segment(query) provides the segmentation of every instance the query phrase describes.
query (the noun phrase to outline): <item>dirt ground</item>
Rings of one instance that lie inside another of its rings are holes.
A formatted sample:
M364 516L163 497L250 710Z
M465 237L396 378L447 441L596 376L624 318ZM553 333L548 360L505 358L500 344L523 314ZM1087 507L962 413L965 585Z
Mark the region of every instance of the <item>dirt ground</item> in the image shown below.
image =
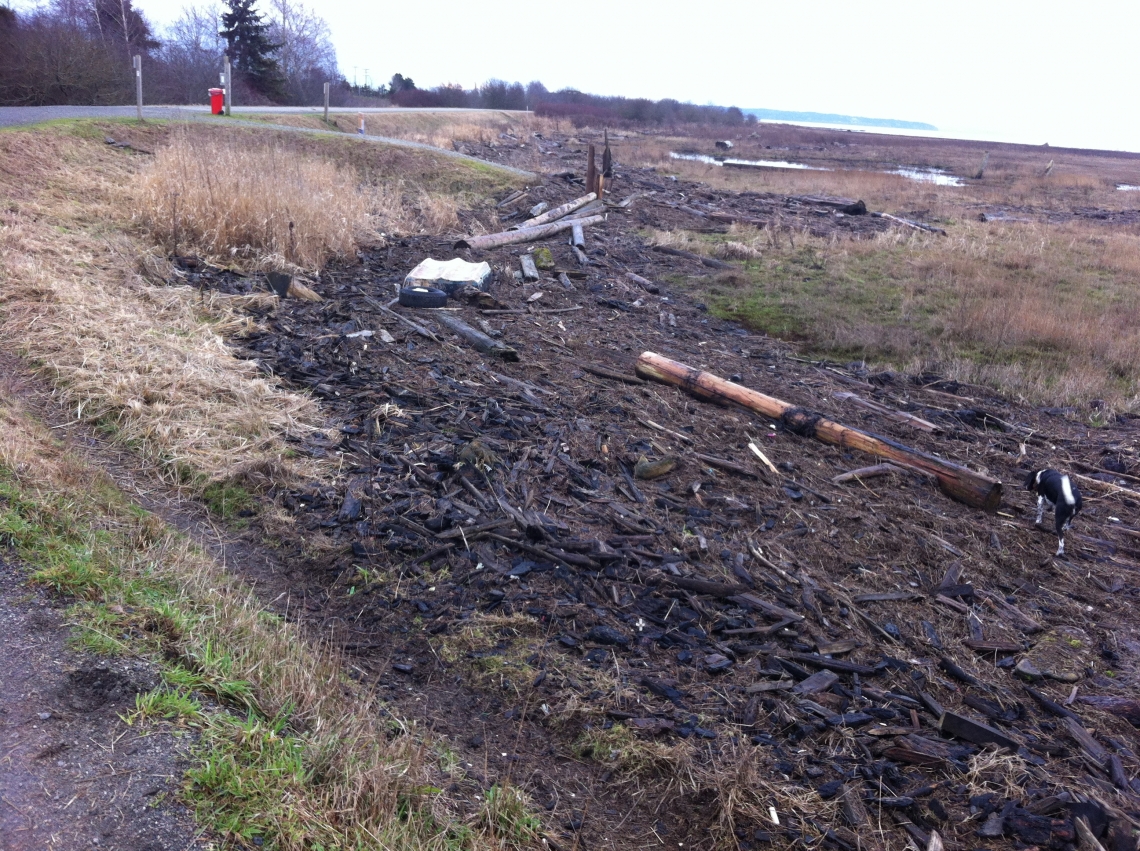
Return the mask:
M0 659L5 660L0 689L0 850L109 848L127 851L163 851L214 847L201 838L190 813L177 802L190 738L125 726L120 717L134 710L136 695L157 685L157 675L151 666L138 660L98 658L71 647L64 603L28 587L22 567L0 557Z
M726 229L711 213L856 238L894 225L801 199L717 192L643 170L621 172L608 221L588 229L585 266L560 238L547 241L557 267L529 284L514 277L522 247L454 252L451 239L405 238L364 254L359 265L325 270L316 286L322 303L287 300L254 313L259 330L230 344L287 384L312 391L329 413L330 435L293 435L294 451L339 461L340 477L271 496L295 516L296 532L269 561L237 562L267 601L342 647L352 674L453 749L442 787L459 799L507 779L523 788L538 808L553 848L741 847L926 847L934 830L953 848L1074 848L1079 815L1111 851L1133 848L1140 819L1140 714L1134 702L1140 674L1137 421L1087 410L1030 408L936 375L909 376L801 359L792 346L709 316L689 283L728 270L655 250L639 235L648 228ZM877 460L819 443L746 411L715 406L636 377L634 363L649 350L992 476L1005 484L1001 508L988 514L950 500L917 472L836 485L832 477ZM470 349L424 311L398 310L437 338L431 340L382 310L407 271L425 257L488 260L496 273L490 297L450 303L469 324L485 323L521 356L518 364L493 360ZM1033 502L1020 486L1028 471L1046 466L1069 471L1086 499L1060 559L1051 532L1034 526ZM503 215L579 196L583 157L577 148ZM264 280L197 268L185 272L192 285L234 292L265 291ZM32 726L24 764L54 744L47 727ZM56 709L41 699L7 709L6 720ZM638 470L669 458L675 466L660 478L639 478ZM904 411L933 425L919 430L888 411ZM34 600L7 617L53 610ZM889 410L884 414L839 395L852 393ZM487 211L474 211L464 222L476 230ZM140 672L119 672L133 685L146 681Z

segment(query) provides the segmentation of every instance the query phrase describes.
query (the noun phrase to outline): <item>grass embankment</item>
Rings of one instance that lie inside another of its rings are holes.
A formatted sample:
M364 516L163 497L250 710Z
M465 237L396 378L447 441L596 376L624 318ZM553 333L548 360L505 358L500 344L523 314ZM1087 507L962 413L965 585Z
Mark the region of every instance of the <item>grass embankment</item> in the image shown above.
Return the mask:
M168 127L78 123L0 134L2 325L3 340L51 377L76 419L92 423L209 501L245 504L245 489L320 472L286 452L285 435L322 425L314 402L278 387L229 354L220 335L241 331L240 299L204 298L182 282L153 240L194 253L249 269L277 263L308 270L368 233L435 226L427 197L454 207L506 180L487 170L360 143L216 128L173 132ZM534 824L517 789L494 787L473 816L459 819L438 786L439 773L426 743L343 677L340 660L308 643L295 627L268 612L220 566L157 519L132 505L106 476L75 459L9 398L0 409L0 538L36 569L35 579L77 599L75 616L92 648L146 655L163 667L167 688L139 700L139 718L162 715L199 729L201 739L186 796L206 827L280 848L361 847L452 849L503 847L534 839ZM243 193L262 193L290 208L233 202L230 181L240 180ZM305 179L336 189L304 211ZM239 174L217 161L252 149ZM108 134L158 157L105 145ZM205 694L220 700L226 711L204 709ZM294 184L277 193L276 181Z
M1134 320L1140 305L1135 283L1140 273L1140 226L1109 224L1070 215L1081 206L1121 211L1130 199L1114 185L1137 164L1130 158L1023 148L991 153L984 178L973 179L981 159L978 148L912 145L913 140L900 140L887 159L871 164L866 150L837 151L820 145L774 152L747 143L733 156L792 159L838 169L833 171L737 170L667 159L681 139L631 141L628 154L675 174L727 190L841 196L864 199L869 208L939 223L949 231L948 238L898 228L870 239L823 239L787 229L777 218L763 231L736 227L724 235L683 232L655 233L651 239L742 262L739 270L720 275L698 288L714 312L773 335L801 341L808 353L916 373L933 372L963 381L985 384L1011 396L1042 404L1104 402L1116 410L1134 410L1140 402L1140 336ZM937 186L865 169L896 164L957 170L965 186ZM1027 221L982 222L977 212L992 204ZM1048 210L1056 221L1041 221Z

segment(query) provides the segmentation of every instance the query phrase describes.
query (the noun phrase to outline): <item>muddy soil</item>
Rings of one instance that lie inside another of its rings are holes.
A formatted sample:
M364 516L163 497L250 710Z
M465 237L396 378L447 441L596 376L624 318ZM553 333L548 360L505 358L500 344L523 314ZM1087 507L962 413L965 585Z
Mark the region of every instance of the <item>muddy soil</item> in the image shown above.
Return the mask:
M343 475L276 496L296 518L298 540L285 546L286 571L257 581L304 600L300 615L343 647L354 671L406 715L451 738L459 758L452 776L454 790L512 779L543 809L553 845L605 847L823 842L835 847L927 841L934 830L956 847L1072 847L1078 814L1116 851L1136 846L1130 830L1140 821L1140 738L1133 698L1140 673L1137 422L1091 410L1029 408L935 375L870 374L863 365L808 362L786 344L712 318L689 293L688 282L725 271L652 249L638 234L648 228L725 228L731 216L856 238L892 225L800 198L723 193L632 169L622 172L607 221L588 230L585 266L559 238L546 241L557 265L534 282L518 280L518 255L533 246L455 252L449 238L404 238L320 276L321 304L288 300L255 315L260 330L232 343L242 355L323 401L337 436L294 436L295 451L337 460ZM1004 504L992 515L953 502L917 473L836 485L833 476L876 461L799 436L748 411L718 407L636 377L635 359L651 350L852 425L971 467L1006 482ZM427 310L400 312L437 337L431 340L381 310L405 274L424 257L488 260L497 274L489 295L449 303L470 324L484 322L521 356L518 364L490 360L442 328ZM1061 559L1020 486L1030 469L1068 470L1086 497ZM643 744L673 746L685 760L638 767L585 743L617 724ZM532 203L573 199L583 162L548 177L499 213L518 222ZM191 283L237 293L264 289L264 282L220 272L190 272ZM923 431L845 399L844 392L920 417L934 427ZM638 467L671 459L675 466L660 478L637 478ZM729 808L731 777L749 776ZM476 230L486 211L465 220Z
M185 771L189 736L125 726L120 716L133 711L136 695L157 685L156 670L139 660L98 658L70 647L65 604L27 586L23 567L0 557L0 658L4 660L0 683L0 850L109 848L127 851L164 851L215 847L200 836L190 813L175 800Z

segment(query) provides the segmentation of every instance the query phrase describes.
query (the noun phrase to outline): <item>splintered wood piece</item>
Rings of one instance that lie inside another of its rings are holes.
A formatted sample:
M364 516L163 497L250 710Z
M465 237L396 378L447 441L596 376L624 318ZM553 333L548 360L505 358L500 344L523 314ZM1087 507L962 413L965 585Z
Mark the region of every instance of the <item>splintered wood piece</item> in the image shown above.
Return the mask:
M435 319L480 352L497 357L509 362L516 362L520 359L517 351L509 346L492 338L469 325L454 315L440 311L434 317Z
M1032 633L1044 631L1044 627L1038 622L1007 602L997 594L988 591L976 590L975 594L983 599L987 606L1003 615L1018 629L1023 632Z
M660 294L660 288L657 284L633 272L626 272L626 278L644 289L651 294Z
M808 695L826 691L839 681L839 676L828 670L820 670L795 685L792 690L795 694Z
M1122 718L1135 726L1140 727L1140 700L1133 698L1090 695L1083 695L1077 698L1078 701Z
M921 599L923 595L912 592L888 592L857 595L851 599L854 603L908 601Z
M847 392L839 392L834 394L834 398L844 401L848 401L859 406L883 415L893 421L903 423L928 433L938 434L942 432L941 428L937 425L911 414L893 409L879 403L865 399L853 393Z
M875 674L876 668L836 659L832 659L822 655L790 651L781 651L776 654L779 658L786 659L814 667L842 673L857 673L864 676L869 676Z
M1105 767L1109 756L1107 751L1081 723L1067 716L1064 721L1069 734L1075 739L1082 749L1098 766Z
M783 690L789 690L793 688L795 684L790 680L778 680L774 681L758 682L746 687L745 691L750 694Z
M579 363L579 366L585 371L596 376L633 385L642 385L646 383L635 375L631 373L624 373L616 371L600 365L585 363Z
M1085 818L1079 816L1074 819L1074 824L1080 843L1080 848L1084 851L1107 851L1094 834Z
M701 453L693 453L696 458L713 467L738 474L739 475L751 478L759 478L757 473L732 461Z
M860 646L856 640L852 639L843 639L835 642L817 642L817 651L822 655L826 655L831 656L844 654L850 652Z
M741 593L727 598L745 607L761 611L773 617L792 620L797 622L805 620L804 616L762 599L751 593Z
M940 835L936 830L932 830L926 847L926 851L944 851L943 841Z
M646 351L639 356L637 369L640 376L676 386L705 401L735 404L782 422L787 429L802 436L814 437L826 443L867 452L898 464L918 469L936 476L943 491L956 500L993 512L1001 505L1001 483L987 476L892 440L830 421L805 409L766 395L654 353Z
M839 794L841 805L841 810L844 818L850 826L858 828L867 824L868 820L867 812L862 800L862 789L861 784L845 784Z
M970 639L962 642L965 646L979 653L1014 653L1019 652L1023 649L1021 645L1011 642L1007 642L992 640L976 640Z
M948 735L979 745L993 744L1015 751L1019 748L1018 742L1005 734L989 726L960 715L949 712L943 712L939 722L940 730Z
M901 467L888 463L882 463L857 469L834 476L830 481L834 484L840 484L855 480L861 480L884 476L889 474L906 472Z

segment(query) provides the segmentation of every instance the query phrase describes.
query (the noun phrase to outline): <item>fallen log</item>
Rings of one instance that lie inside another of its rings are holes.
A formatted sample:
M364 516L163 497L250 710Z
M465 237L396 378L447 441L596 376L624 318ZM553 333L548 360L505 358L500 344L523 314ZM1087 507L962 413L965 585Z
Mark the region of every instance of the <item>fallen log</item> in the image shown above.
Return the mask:
M540 277L538 270L533 257L529 254L524 254L519 257L521 271L524 281L531 282L538 281Z
M583 226L603 222L606 216L598 215L576 220L556 222L517 230L469 237L458 240L454 245L455 249L468 248L482 250L491 249L507 245L528 242L554 235L570 228L576 223Z
M650 352L643 352L638 360L637 371L640 376L679 387L706 401L736 404L781 422L789 431L841 447L861 450L901 465L934 475L945 494L968 505L993 512L1000 506L1002 484L987 476L892 440L835 423L807 410Z
M633 272L626 272L626 278L644 289L651 294L659 294L660 290L659 286L653 282Z
M585 248L585 241L583 229L581 225L577 220L572 223L571 232L570 245L581 250Z
M516 350L486 335L452 314L440 311L434 318L477 350L483 353L511 362L519 362L519 356Z
M538 226L555 221L583 207L596 199L596 194L592 192L586 195L563 204L525 221L518 225L514 230Z
M916 229L945 236L948 233L943 229L880 212L870 212L871 217L881 218Z

